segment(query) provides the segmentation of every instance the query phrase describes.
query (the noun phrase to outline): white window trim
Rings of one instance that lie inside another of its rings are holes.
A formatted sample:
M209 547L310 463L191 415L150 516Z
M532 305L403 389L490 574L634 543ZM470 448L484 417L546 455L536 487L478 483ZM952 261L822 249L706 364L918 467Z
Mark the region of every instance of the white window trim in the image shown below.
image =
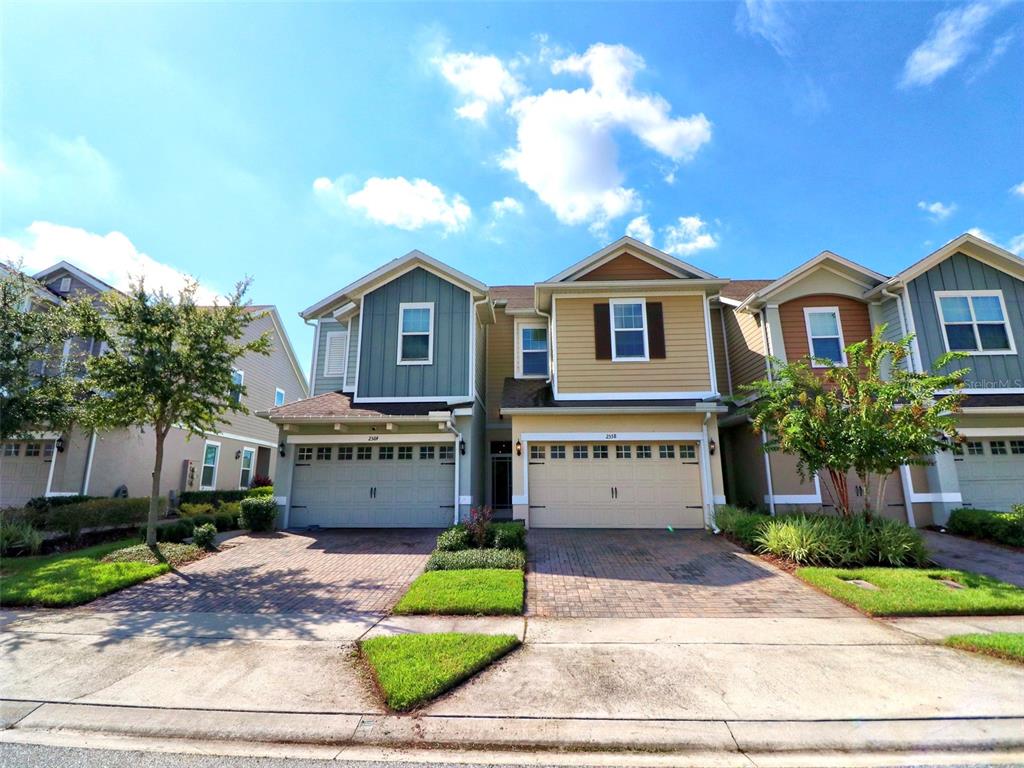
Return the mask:
M515 379L546 379L550 378L551 360L551 333L546 322L533 320L529 321L523 320L516 320L515 327L515 347L516 351L515 366ZM548 332L546 356L547 355L548 370L547 374L535 374L527 375L523 373L523 357L522 332L527 329L544 329Z
M244 386L244 382L245 374L243 369L232 368L232 378L236 372L237 373L240 374L240 380L238 385L240 388ZM237 403L241 405L242 396L241 392L239 389Z
M347 355L348 351L347 340L348 335L346 331L332 331L325 334L323 369L322 374L324 377L337 378L344 378L347 374ZM332 338L345 337L345 341L338 343L343 343L345 347L341 361L340 371L330 368L330 350Z
M279 407L277 403L278 398L277 395L280 394L281 396L281 405L286 404L286 395L285 390L279 388L275 388L275 400L274 398L275 407Z
M66 293L70 291L72 281L71 277L64 277L60 278L58 286L58 291L62 293Z
M820 363L815 360L814 353L813 337L810 322L811 314L833 313L836 320L841 357L841 361L833 364L838 367L846 367L848 362L846 355L841 315L838 306L830 306L828 307L804 307L805 325L811 363L812 368L828 368L827 364ZM824 339L833 337L820 337Z
M252 454L252 459L249 470L250 472L250 484L255 474L255 464L257 452L255 447L251 446L243 446L240 460L239 481L238 486L240 490L245 490L248 486L242 484L242 475L245 470L244 464L246 452Z
M974 315L973 303L969 299L968 304L971 315L971 324L978 350L974 351L958 350L970 356L990 356L1013 355L1017 354L1011 326L1002 290L993 289L989 290L935 291L934 297L945 350L948 352L952 351L949 345L941 300L943 298L996 296L999 300L1001 311L1009 345L1009 349L1003 350L982 350L977 321ZM983 324L994 324L983 321Z
M398 321L398 339L396 357L398 365L432 365L433 361L434 317L434 302L411 302L399 304ZM426 360L412 360L406 361L402 359L402 340L405 335L422 335L422 332L411 332L407 334L403 329L404 311L408 309L429 309L428 344L428 356Z
M612 362L649 362L648 320L646 310L646 298L638 298L615 298L609 299L609 318L611 338ZM643 329L619 329L625 331L643 330L643 340L644 352L642 357L624 357L617 354L615 318L614 307L620 305L627 305L640 304L642 309Z
M217 441L205 440L203 449L202 460L200 467L200 490L215 490L216 488L219 461L221 450L221 443ZM207 446L215 446L217 450L215 462L213 465L212 485L202 485L203 470L206 466L210 466L205 463L206 455Z

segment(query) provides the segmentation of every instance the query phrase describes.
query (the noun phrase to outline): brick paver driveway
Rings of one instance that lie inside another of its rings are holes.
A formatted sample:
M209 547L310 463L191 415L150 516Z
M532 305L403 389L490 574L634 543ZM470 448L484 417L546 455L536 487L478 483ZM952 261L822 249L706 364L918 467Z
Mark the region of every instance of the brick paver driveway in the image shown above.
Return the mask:
M89 606L99 611L136 610L177 612L371 614L385 614L422 571L439 531L419 529L393 530L339 530L310 533L280 533L238 537L227 542L224 551L185 566L178 571L95 601Z
M940 566L980 573L1024 588L1024 554L1009 548L948 534L942 534L927 530L922 532L931 558Z
M786 573L745 552L723 539L701 531L538 530L533 528L528 536L527 610L529 615L553 617L775 617L832 617L857 615L849 608L825 596Z

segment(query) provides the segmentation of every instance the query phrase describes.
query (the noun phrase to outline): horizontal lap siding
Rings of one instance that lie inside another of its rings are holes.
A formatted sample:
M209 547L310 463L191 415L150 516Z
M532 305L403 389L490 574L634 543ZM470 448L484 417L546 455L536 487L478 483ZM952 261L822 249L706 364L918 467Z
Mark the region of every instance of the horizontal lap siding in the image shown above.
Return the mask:
M703 301L702 296L645 297L648 302L661 302L663 306L666 350L666 358L640 362L616 362L595 359L594 313L593 304L609 300L590 298L556 298L557 369L559 393L570 393L707 391L711 389Z
M514 375L514 319L499 308L495 313L495 322L486 327L487 336L486 353L486 390L485 401L487 405L487 418L489 422L499 420L500 403L505 379Z
M944 370L971 369L966 378L968 386L977 388L1024 387L1024 283L1008 275L962 253L957 253L909 283L907 290L911 301L923 365L929 367L945 350L934 293L938 291L963 290L1001 290L1017 351L1017 355L990 355L972 356L955 362Z
M804 312L804 308L838 307L844 344L849 345L871 337L871 325L867 304L842 296L818 294L797 299L781 304L779 308L787 360L794 361L809 356L809 347Z
M728 377L728 368L722 322L721 309L716 308L710 311L710 318L712 334L712 339L716 368L717 387L719 392L727 395L730 391Z
M766 377L766 363L763 330L758 316L746 313L738 313L730 308L723 308L725 320L727 344L733 389L738 395L740 386Z
M616 280L661 280L676 277L647 262L629 254L624 254L604 264L579 278L580 281Z

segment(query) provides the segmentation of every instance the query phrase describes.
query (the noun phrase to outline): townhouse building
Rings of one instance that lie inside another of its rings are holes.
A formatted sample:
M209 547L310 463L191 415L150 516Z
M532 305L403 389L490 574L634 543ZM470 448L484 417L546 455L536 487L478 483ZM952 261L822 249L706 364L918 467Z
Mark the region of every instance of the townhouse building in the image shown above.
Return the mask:
M273 348L269 356L247 354L238 361L234 380L246 390L242 401L250 413L229 415L213 433L191 437L184 429L172 429L166 440L161 492L246 488L257 475L275 477L278 457L278 429L255 415L255 411L307 398L309 388L275 306L251 306L251 311L260 315L247 327L246 336L253 339L269 332ZM64 432L36 432L30 439L6 442L0 448L0 508L23 505L31 497L73 495L111 496L121 488L130 496L149 495L155 446L151 431L132 429L94 431L77 427ZM64 260L34 275L40 299L28 311L45 311L46 306L75 296L96 297L113 287ZM90 339L72 338L65 343L64 357L77 357L102 354L101 345Z

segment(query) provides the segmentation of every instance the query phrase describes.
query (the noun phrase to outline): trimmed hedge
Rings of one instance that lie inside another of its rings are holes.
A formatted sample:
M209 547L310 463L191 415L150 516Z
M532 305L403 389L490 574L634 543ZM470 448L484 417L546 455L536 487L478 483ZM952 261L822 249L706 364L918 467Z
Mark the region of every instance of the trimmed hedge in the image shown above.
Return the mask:
M486 547L490 549L509 549L526 550L526 527L519 522L492 522L487 525L486 532ZM437 551L455 552L474 548L471 534L467 527L461 523L444 531L438 536L436 547Z
M958 535L1019 547L1024 546L1024 504L1014 505L1012 512L1000 512L981 509L958 508L952 511L946 527L951 532Z
M41 523L34 522L37 528L50 531L60 531L66 533L72 541L78 541L82 530L87 528L122 527L130 527L147 519L150 501L148 497L138 498L92 498L86 501L56 506L45 512ZM167 501L162 496L159 500L159 514L163 515L166 511Z
M271 496L255 496L242 500L241 505L241 512L239 518L239 524L243 528L256 532L273 530L277 515L277 504L275 498Z
M250 490L209 490L205 491L186 491L179 494L178 499L179 506L186 504L209 504L217 507L226 502L239 502L248 496Z
M466 549L458 551L434 551L428 560L426 567L426 571L488 569L517 570L525 570L525 555L520 549Z
M247 493L248 497L263 496L270 496L274 495L274 489L272 485L266 486L255 486L250 488Z
M857 567L875 565L893 567L924 566L929 558L920 532L899 521L861 516L846 518L832 516L800 514L772 517L747 512L731 507L722 507L716 511L716 523L723 532L757 553L775 555L799 564L832 567Z
M193 535L194 529L194 525L190 519L184 518L174 522L156 525L157 542L163 542L180 543ZM147 539L147 534L148 526L144 524L138 528L138 536L141 541L145 542Z
M26 502L25 508L45 512L56 507L79 503L93 499L97 497L87 495L78 494L67 496L50 496L52 497L41 496L33 497Z

